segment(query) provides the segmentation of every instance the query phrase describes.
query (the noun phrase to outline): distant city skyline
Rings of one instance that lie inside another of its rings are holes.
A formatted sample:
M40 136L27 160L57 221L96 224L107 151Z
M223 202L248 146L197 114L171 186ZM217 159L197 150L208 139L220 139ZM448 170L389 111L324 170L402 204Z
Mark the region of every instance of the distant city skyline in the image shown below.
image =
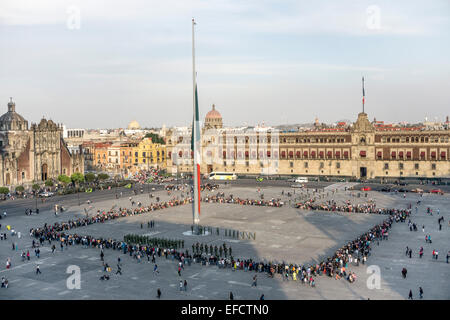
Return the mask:
M9 97L13 97L17 112L30 122L38 122L44 116L70 128L125 128L130 121L137 120L142 127L189 126L192 118L191 39L190 18L196 18L196 64L198 75L199 104L202 121L214 102L226 126L255 125L264 121L267 125L310 123L318 116L320 122L333 123L341 119L355 120L362 109L361 77L365 76L366 110L369 118L392 123L407 121L414 124L425 119L444 121L450 110L450 38L450 2L443 0L423 1L339 1L324 1L320 2L256 0L246 1L153 1L131 0L66 1L46 0L37 2L3 0L0 5L0 114L6 112Z

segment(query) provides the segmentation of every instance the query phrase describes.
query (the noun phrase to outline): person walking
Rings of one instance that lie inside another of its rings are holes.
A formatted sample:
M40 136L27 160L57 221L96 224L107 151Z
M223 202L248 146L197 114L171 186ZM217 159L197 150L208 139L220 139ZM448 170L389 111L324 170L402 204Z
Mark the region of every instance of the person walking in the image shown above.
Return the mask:
M402 275L405 280L407 273L407 269L405 268L403 268L402 271Z
M422 287L419 287L419 293L420 299L423 299L423 291Z
M40 274L43 272L40 271L40 267L38 264L36 267L36 274Z
M412 290L410 290L408 298L409 299L413 300L413 297Z
M160 299L161 295L161 291L159 287L157 290L157 298Z
M257 276L256 274L253 278L252 288L253 286L257 287Z
M259 300L265 300L265 298L264 294L262 294Z
M158 274L159 273L158 268L159 267L155 264L153 272L154 275L155 273Z
M119 274L119 272L121 276L122 274L121 268L119 264L117 264L117 266L118 270L117 270L116 274Z
M179 286L180 291L183 291L183 281L181 280L180 279Z
M229 295L229 300L234 300L234 297L232 292L230 292Z
M187 289L187 282L188 281L184 280L184 290L186 293Z

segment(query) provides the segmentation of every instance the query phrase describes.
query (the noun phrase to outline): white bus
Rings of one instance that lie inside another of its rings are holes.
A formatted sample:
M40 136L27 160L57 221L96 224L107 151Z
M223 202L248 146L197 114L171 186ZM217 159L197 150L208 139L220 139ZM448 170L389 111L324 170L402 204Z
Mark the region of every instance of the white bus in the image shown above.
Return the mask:
M237 179L237 175L235 173L219 172L211 172L209 175L209 180L235 180Z
M306 177L298 177L295 179L295 183L306 183L308 182L308 178Z

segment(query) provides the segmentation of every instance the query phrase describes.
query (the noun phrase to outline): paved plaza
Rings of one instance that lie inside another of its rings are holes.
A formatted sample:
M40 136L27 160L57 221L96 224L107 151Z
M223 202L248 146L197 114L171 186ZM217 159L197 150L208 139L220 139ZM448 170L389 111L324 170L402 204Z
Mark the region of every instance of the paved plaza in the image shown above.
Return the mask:
M61 252L58 244L53 254L47 241L42 248L39 260L31 247L30 228L66 221L85 216L83 208L89 208L84 194L81 207L71 198L61 198L60 203L69 209L56 217L49 206L38 215L27 216L23 213L27 205L31 208L32 200L15 200L2 203L1 214L6 207L14 213L1 220L0 233L8 233L8 239L0 242L0 276L9 279L9 289L0 288L0 299L156 299L156 289L161 288L162 299L227 299L230 290L236 299L257 299L263 294L268 299L407 299L410 288L416 300L420 286L424 291L424 299L450 299L450 264L446 264L446 256L450 248L450 196L426 194L422 197L415 193L401 194L382 193L371 191L357 198L358 191L346 191L343 184L334 184L314 194L314 189L293 189L281 186L257 186L221 185L219 190L202 192L202 196L215 194L219 191L241 198L259 199L262 193L265 200L280 198L284 203L284 207L249 206L234 204L202 203L201 225L214 227L213 233L205 236L184 235L191 229L192 217L191 204L183 205L77 228L67 232L121 240L125 234L140 234L160 238L185 240L185 248L192 252L192 244L198 242L219 246L224 243L232 247L235 259L241 258L302 264L314 263L331 256L336 250L387 218L385 215L301 210L292 207L296 200L316 196L320 202L333 199L339 203L349 200L353 203L364 203L370 199L374 200L379 208L406 208L411 203L413 208L411 221L417 224L419 231L410 231L407 223L394 223L387 240L372 244L372 254L365 265L349 267L359 276L355 283L322 276L316 277L316 287L312 288L297 281L282 281L279 275L269 279L265 273L258 273L258 284L256 288L251 286L254 272L236 271L198 264L186 265L179 278L177 271L177 261L158 257L156 261L160 274L153 274L153 263L143 259L140 263L117 250L105 249L105 260L112 268L110 281L99 281L100 276L104 274L99 249L68 246ZM147 192L135 195L128 191L117 200L114 193L97 192L89 195L92 208L88 211L92 215L101 210L132 207L129 197L134 201L147 205L158 197L163 201L182 196L182 191L174 191L169 195L165 190L154 190L152 199ZM65 272L70 265L80 266L81 274L81 289L68 290L66 280L71 275ZM381 272L381 289L369 289L366 283L370 275L366 272L369 265L378 265ZM224 236L224 228L256 233L256 240L238 240ZM22 262L20 255L23 250L30 250L31 260ZM22 235L12 237L6 229L7 224ZM122 259L122 275L116 275L118 256ZM179 291L179 280L188 282L187 291ZM412 259L405 255L406 246L413 249ZM432 249L439 251L439 260L432 260ZM157 224L153 229L146 228L149 220L154 220ZM444 217L442 231L437 227L440 215ZM432 244L424 242L425 234L431 234ZM403 279L401 273L403 266L408 270L407 278ZM422 245L425 255L420 259L417 252ZM6 270L5 263L9 257L13 266ZM417 213L414 208L418 200L422 200ZM39 264L42 274L36 274L36 264ZM433 210L433 216L426 213L427 206ZM11 250L13 241L17 247L16 251ZM220 235L216 235L216 228L220 228ZM51 201L59 201L57 196Z

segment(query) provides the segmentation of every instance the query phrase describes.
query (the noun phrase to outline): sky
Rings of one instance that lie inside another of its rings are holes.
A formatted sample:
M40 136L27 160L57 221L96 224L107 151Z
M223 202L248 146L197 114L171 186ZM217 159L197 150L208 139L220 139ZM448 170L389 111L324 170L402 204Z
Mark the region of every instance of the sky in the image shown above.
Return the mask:
M43 116L71 128L123 128L132 120L137 120L142 127L189 126L192 118L192 18L196 19L195 34L197 79L201 119L215 105L222 116L225 126L255 125L263 122L269 125L309 123L317 117L320 122L331 123L341 119L355 120L362 107L362 77L365 77L366 108L369 118L389 122L435 120L443 121L450 112L450 0L400 0L396 1L358 0L319 0L315 1L271 0L126 0L1 0L0 5L0 113L6 112L9 98L13 97L17 112L31 122L38 122Z

